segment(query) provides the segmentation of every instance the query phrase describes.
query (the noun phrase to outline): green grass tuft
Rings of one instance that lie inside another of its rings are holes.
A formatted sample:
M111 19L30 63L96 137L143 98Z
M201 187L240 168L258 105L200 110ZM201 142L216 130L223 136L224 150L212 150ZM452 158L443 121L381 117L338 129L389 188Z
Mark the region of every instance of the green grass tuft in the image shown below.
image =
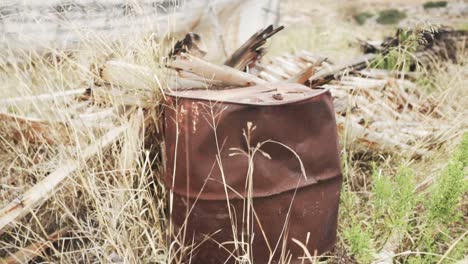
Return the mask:
M448 3L446 2L448 1L430 1L423 4L424 9L439 8L446 7Z
M354 20L360 25L364 25L368 19L374 16L375 15L369 12L360 12L360 13L353 15Z
M371 232L366 229L362 228L358 223L354 222L351 226L344 230L343 236L348 245L348 249L350 253L358 263L370 263L373 259L374 254L374 250Z
M429 218L429 222L437 224L447 224L458 220L461 213L457 209L464 193L466 193L468 189L467 183L464 178L465 174L465 169L468 164L468 133L465 133L461 144L459 148L455 153L452 159L448 164L445 170L439 178L431 191L431 195L428 202Z
M399 44L395 47L391 47L383 53L379 54L379 55L370 66L381 69L403 71L409 71L412 63L412 58L414 53L416 52L420 45L420 37L419 31L399 30L397 36Z
M385 9L387 10L380 11L377 19L377 23L386 25L395 24L396 24L407 17L406 12L395 9Z
M468 133L465 133L459 147L454 154L446 167L430 190L426 204L425 202L427 216L424 222L424 226L421 232L418 247L420 252L444 253L447 249L447 245L453 244L456 237L460 235L460 231L450 229L453 225L461 220L462 213L459 209L463 196L467 194L468 188L467 182L464 178L466 168L468 164ZM413 255L409 258L408 263L417 264L435 263L439 261L439 256L432 254ZM468 243L466 238L462 233L460 242L455 244L450 253L451 258L458 259L463 258L463 249Z

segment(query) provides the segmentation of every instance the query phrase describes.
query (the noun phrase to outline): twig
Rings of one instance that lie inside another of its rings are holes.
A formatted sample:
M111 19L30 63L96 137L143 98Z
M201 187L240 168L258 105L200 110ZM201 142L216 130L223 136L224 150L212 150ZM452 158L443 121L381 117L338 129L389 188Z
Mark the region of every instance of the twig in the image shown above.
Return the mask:
M262 47L266 42L268 38L269 38L284 28L285 27L281 26L275 29L272 24L266 28L257 32L253 35L240 47L225 61L224 65L243 71L247 68L246 67L254 63L260 58L262 57L265 52L264 48Z
M340 65L334 66L330 69L325 69L318 72L309 80L309 86L314 87L321 85L325 83L334 78L334 76L344 71L349 70L359 70L365 68L369 63L373 59L378 55L372 54L366 54L348 63Z
M0 100L0 105L10 105L15 103L35 101L42 101L53 100L58 98L67 97L85 94L88 90L85 88L80 88L78 89L69 90L51 93L32 96L17 97L13 98L5 99Z
M113 61L108 61L101 67L100 72L100 77L106 82L115 85L136 89L151 90L155 87L159 87L160 82L158 78L153 72L150 68L118 61L112 60Z
M299 83L302 84L306 83L309 79L309 78L315 74L316 70L316 68L322 64L327 58L323 58L323 59L317 61L310 66L300 72L287 80L287 82Z
M189 89L194 89L207 88L213 86L218 86L222 84L221 82L208 78L204 78L190 72L177 71L170 69L164 69L160 74L165 77L164 80L159 80L158 76L148 67L112 60L113 61L108 61L100 68L100 76L104 82L121 87L139 90L146 90L150 91L158 88L163 87L163 82L169 89L178 89L182 88Z
M0 210L0 234L4 232L4 228L13 222L20 219L41 204L57 191L60 185L76 170L80 169L83 163L75 159L70 159L66 161L58 168L41 181L27 191L19 198L11 202ZM108 132L96 142L88 146L82 151L81 160L85 161L96 155L105 148L118 140L118 139L127 128L127 126L123 126L117 127Z

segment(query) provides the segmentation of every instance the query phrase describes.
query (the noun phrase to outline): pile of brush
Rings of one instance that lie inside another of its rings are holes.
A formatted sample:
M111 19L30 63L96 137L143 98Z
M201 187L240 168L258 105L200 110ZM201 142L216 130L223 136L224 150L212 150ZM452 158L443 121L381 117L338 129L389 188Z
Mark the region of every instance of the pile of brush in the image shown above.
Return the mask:
M367 54L348 63L335 65L326 58L303 51L295 54L266 59L264 45L268 39L282 29L271 26L254 35L225 61L223 66L202 59L207 51L200 36L192 32L176 44L157 70L113 60L106 62L98 67L99 80L95 80L95 86L58 93L0 100L0 134L5 139L31 144L45 144L52 147L58 143L68 142L79 146L80 158L74 153L46 177L24 193L4 196L16 198L3 205L0 211L0 235L13 223L41 204L53 194L73 172L79 170L82 162L93 157L118 140L126 133L136 133L141 136L143 128L138 120L145 120L145 129L158 122L144 113L155 108L154 101L163 98L165 90L198 89L217 90L222 93L224 89L265 85L274 82L287 82L304 84L312 89L329 89L333 95L339 131L347 144L352 143L358 149L366 151L387 152L404 151L421 157L448 139L444 136L446 129L453 129L443 117L444 107L417 89L414 81L420 73L370 69L378 54ZM46 117L23 116L27 109L43 108L52 105L54 109L61 109L60 113L52 112ZM136 121L123 125L117 121L121 117ZM466 124L459 122L460 129L466 129ZM85 145L90 137L94 139L92 144ZM434 50L435 44L429 50Z

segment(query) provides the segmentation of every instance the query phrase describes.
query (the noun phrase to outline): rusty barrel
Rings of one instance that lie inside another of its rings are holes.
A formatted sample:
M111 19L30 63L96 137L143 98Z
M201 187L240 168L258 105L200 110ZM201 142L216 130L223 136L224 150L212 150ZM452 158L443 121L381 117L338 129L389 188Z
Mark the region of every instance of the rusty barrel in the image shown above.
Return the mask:
M168 93L164 112L165 160L165 183L170 193L171 215L174 239L185 246L186 258L191 263L233 263L247 258L256 263L281 263L290 259L290 263L302 263L306 248L310 255L321 254L333 248L336 236L339 197L342 179L336 123L331 94L325 89L310 89L302 85L280 83L218 91L205 90L191 91L180 91Z

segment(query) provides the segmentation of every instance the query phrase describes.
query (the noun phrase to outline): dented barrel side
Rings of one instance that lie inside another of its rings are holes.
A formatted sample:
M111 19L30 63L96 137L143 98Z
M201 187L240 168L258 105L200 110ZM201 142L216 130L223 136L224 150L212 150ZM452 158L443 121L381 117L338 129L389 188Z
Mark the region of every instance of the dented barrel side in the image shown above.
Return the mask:
M165 184L173 193L171 218L180 236L185 235L185 244L200 243L192 256L192 263L208 263L233 262L244 254L257 263L276 262L290 253L293 257L292 263L301 262L296 258L304 256L304 250L291 239L295 239L305 244L311 254L320 254L332 248L335 243L338 212L338 205L342 178L336 125L331 95L327 90L293 101L280 104L256 104L216 101L172 95L168 96L165 109ZM277 93L271 91L272 97ZM261 96L265 99L265 91Z

